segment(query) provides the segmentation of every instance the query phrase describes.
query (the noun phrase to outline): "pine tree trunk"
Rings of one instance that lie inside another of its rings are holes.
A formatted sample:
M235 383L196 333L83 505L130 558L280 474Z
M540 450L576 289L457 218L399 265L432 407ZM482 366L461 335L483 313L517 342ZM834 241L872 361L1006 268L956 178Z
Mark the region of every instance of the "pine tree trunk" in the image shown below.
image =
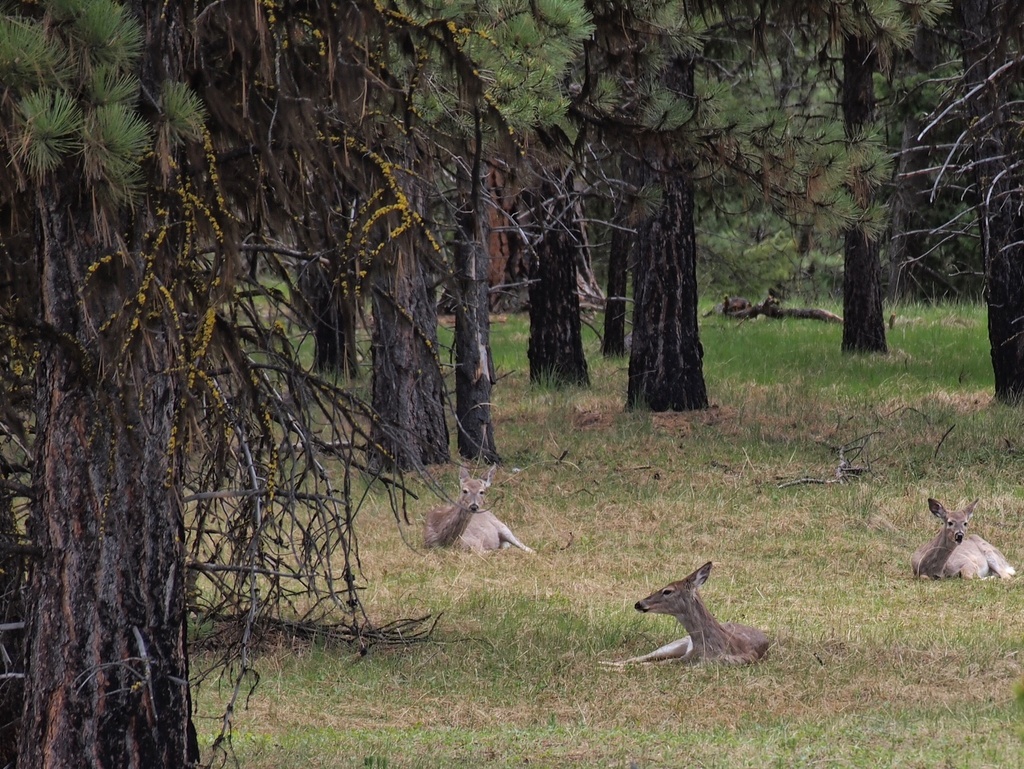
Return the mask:
M534 202L534 219L540 235L535 245L531 267L530 302L530 337L528 349L531 382L548 382L557 387L576 385L589 386L589 376L582 343L579 296L577 290L577 267L576 250L580 248L582 238L573 216L565 210L566 202L552 183L544 182Z
M935 284L934 273L925 263L927 255L927 239L921 231L927 228L927 220L923 215L923 210L930 206L929 195L930 180L920 172L934 160L926 144L918 140L923 124L916 112L908 111L902 118L902 133L899 156L894 170L890 203L890 222L888 246L885 250L888 255L887 299L892 302L917 296L933 297L937 295L940 287L924 289ZM905 67L908 74L917 75L933 72L945 55L941 49L939 32L921 24L916 31L912 57L900 66ZM956 299L959 291L945 280L940 291Z
M374 279L372 299L374 322L371 342L372 364L372 405L378 416L371 429L370 465L375 469L409 470L446 462L450 459L449 435L444 412L445 390L438 358L436 302L428 288L423 265L416 259L399 251Z
M623 357L626 353L625 336L626 296L628 277L628 258L632 250L633 234L617 226L612 232L608 261L607 294L604 323L604 337L601 351L605 357Z
M473 162L470 168L459 167L458 184L463 193L460 209L456 216L457 240L454 254L456 286L455 328L456 364L455 368L456 408L459 453L464 458L496 464L501 460L496 449L490 404L495 375L489 342L489 291L490 257L485 246L487 239L484 229L483 203L485 192L482 119L479 112L474 112Z
M53 173L36 195L36 262L39 284L40 354L35 373L35 433L32 501L26 529L41 555L35 559L27 593L25 701L20 728L18 765L38 769L84 766L149 769L192 766L200 759L192 722L186 634L184 521L179 490L182 455L175 433L183 364L174 340L181 318L163 310L155 286L174 286L184 231L180 196L151 188L149 197L130 216L114 217L110 228L124 239L124 247L104 248L96 232L94 201L80 172ZM147 41L139 64L143 92L157 95L164 79L180 80L189 5L163 6L134 2ZM107 267L94 271L100 256L114 255ZM163 209L168 213L159 227L152 212ZM142 302L136 324L128 321Z
M967 102L969 124L973 126L974 189L984 265L989 337L995 382L995 396L1003 402L1017 404L1024 400L1024 214L1023 178L1016 166L1022 150L1018 143L1019 126L1011 120L1010 110L1001 94L1007 92L994 83L979 88ZM1017 4L999 0L962 0L957 4L966 89L969 93L988 79L1009 57L1000 34L1014 26L1007 23L1008 14L1019 11Z
M16 761L21 717L24 701L23 679L15 677L24 671L24 631L12 626L10 630L0 631L0 641L5 657L2 671L14 676L0 681L0 766L13 767ZM0 495L0 624L14 626L24 621L25 617L22 595L23 579L28 572L24 554L2 550L4 545L12 545L19 540L17 527L9 494L5 489Z
M310 265L302 272L302 287L306 303L310 311L315 344L315 366L322 371L336 371L353 378L358 375L358 362L355 336L356 322L356 309L353 304L348 282L337 281L321 265Z
M457 288L455 312L455 335L456 357L455 380L459 454L464 458L495 463L500 461L496 448L490 404L494 377L489 341L488 267L489 257L485 248L476 203L477 198L474 194L459 219L459 240L455 249Z
M514 172L491 162L487 167L485 190L489 199L485 209L486 224L485 229L487 254L489 258L488 281L490 289L489 304L491 312L520 312L526 304L527 286L529 266L525 253L523 238L516 228L516 222L520 215L520 195L510 180L514 178Z
M158 325L105 339L97 331L96 319L111 317L143 289L95 276L85 288L87 269L101 254L93 230L91 204L79 198L79 180L70 175L39 195L38 256L43 322L49 330L36 375L37 425L33 504L27 534L42 552L30 577L26 695L18 765L36 767L98 766L151 768L189 766L199 757L191 722L186 641L183 514L176 489L179 459L173 436L177 399L175 349ZM149 268L146 254L136 251L126 256L135 260L135 278L176 261L164 254ZM155 277L169 285L169 273Z
M659 170L663 199L659 211L641 226L637 247L637 265L634 275L634 319L627 398L628 408L648 408L656 412L707 409L708 400L702 367L703 350L699 338L697 313L696 250L692 164L674 156L671 149L665 149L660 159L652 157L652 167ZM672 65L667 84L679 93L691 96L694 92L694 67L692 59L677 59Z
M878 243L857 227L846 233L844 252L844 297L842 351L847 352L887 352L882 302L881 267ZM865 38L847 37L844 41L844 72L842 86L842 104L847 136L853 138L874 120L875 104L873 85L876 55L873 44ZM865 189L853 191L860 204L866 206L872 202L872 194Z

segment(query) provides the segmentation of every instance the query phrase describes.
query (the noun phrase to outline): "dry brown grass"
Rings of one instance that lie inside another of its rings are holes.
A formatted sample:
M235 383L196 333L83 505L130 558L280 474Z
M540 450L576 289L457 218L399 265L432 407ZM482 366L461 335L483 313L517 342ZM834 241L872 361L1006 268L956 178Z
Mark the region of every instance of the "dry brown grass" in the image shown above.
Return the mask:
M246 764L266 766L312 762L326 766L360 766L377 756L389 766L624 766L635 759L639 766L707 765L1012 766L1020 730L1013 708L1014 687L1024 672L1022 583L913 580L908 559L916 546L935 534L927 496L955 505L981 497L973 526L1019 567L1024 563L1024 463L1000 445L1017 439L1020 421L978 390L938 388L928 397L888 392L883 403L853 402L830 390L809 401L806 390L787 384L720 387L712 410L679 416L623 412L624 371L611 363L599 371L593 390L562 393L530 389L517 374L502 385L515 393L497 410L504 463L489 494L492 508L536 554L423 551L421 517L436 501L425 482L411 481L420 498L410 510L411 526L399 530L383 496L372 494L358 521L369 615L378 622L430 613L441 617L433 642L411 647L374 649L363 659L348 650L283 646L260 662L262 685L237 723ZM716 565L702 593L716 616L764 627L774 641L766 662L749 668L687 667L669 664L610 670L597 663L646 652L684 634L672 619L638 614L632 604L652 590L687 573L707 559ZM870 433L870 472L844 483L779 486L785 479L832 475L839 446ZM959 745L941 726L950 719L969 719L970 743ZM432 469L454 491L456 470Z

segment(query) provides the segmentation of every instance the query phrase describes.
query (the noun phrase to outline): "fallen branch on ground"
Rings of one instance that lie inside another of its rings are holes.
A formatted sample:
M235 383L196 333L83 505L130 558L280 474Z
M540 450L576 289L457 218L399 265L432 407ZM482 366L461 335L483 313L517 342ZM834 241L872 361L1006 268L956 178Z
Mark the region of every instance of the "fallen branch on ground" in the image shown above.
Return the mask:
M834 323L843 324L842 317L826 310L815 308L788 308L782 307L778 299L770 295L762 303L752 305L745 309L727 313L731 317L742 319L754 318L760 315L776 319L789 318L811 319Z

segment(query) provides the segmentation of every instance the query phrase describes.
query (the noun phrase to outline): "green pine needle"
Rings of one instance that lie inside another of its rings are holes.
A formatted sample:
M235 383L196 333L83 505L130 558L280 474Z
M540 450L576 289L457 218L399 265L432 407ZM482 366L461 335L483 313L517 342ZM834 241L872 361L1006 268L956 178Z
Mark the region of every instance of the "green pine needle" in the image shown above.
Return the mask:
M106 186L115 200L126 200L138 189L142 178L140 160L152 145L149 125L139 116L123 104L112 104L99 107L86 117L83 133L83 166L88 178Z
M46 89L31 93L21 100L19 107L19 117L22 129L16 156L27 164L29 173L36 179L40 179L47 173L57 168L63 160L78 150L80 144L78 134L82 121L82 113L74 98L62 89Z
M95 107L119 103L133 103L137 98L139 91L139 81L133 76L119 71L107 65L96 68L92 74L89 84L89 99Z
M164 123L161 129L165 131L172 145L188 140L199 141L202 137L206 114L202 100L196 93L183 83L167 81L162 86L161 103Z
M64 50L50 41L41 25L16 15L0 17L0 83L19 91L34 90L44 83L64 82L68 67Z
M130 16L124 6L109 0L90 0L75 21L74 32L84 45L93 66L98 67L105 65L115 68L124 69L131 67L141 54L143 41L142 29L138 22Z

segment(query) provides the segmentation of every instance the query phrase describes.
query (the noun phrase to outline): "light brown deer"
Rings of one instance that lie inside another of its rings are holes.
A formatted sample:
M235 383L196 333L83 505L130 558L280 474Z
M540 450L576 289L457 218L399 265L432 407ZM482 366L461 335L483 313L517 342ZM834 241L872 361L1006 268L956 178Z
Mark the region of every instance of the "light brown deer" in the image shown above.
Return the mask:
M427 548L456 546L462 549L481 552L506 548L511 545L529 552L533 551L517 539L510 529L485 507L484 499L486 491L492 483L496 468L493 464L484 478L473 478L465 467L460 468L460 495L454 503L443 505L429 512L426 517L424 533L424 543Z
M685 627L689 635L663 646L648 654L609 664L619 666L636 663L670 660L697 664L707 662L730 664L750 664L764 657L770 645L765 633L754 627L731 622L720 624L705 606L697 590L708 579L713 562L707 562L684 579L670 584L635 604L635 608L641 612L673 615Z
M994 575L1003 578L1010 578L1016 573L1001 552L978 535L967 535L966 530L979 500L976 500L961 510L950 513L938 500L928 498L929 510L944 523L936 537L916 550L911 559L914 576L936 579L945 577L984 578Z

